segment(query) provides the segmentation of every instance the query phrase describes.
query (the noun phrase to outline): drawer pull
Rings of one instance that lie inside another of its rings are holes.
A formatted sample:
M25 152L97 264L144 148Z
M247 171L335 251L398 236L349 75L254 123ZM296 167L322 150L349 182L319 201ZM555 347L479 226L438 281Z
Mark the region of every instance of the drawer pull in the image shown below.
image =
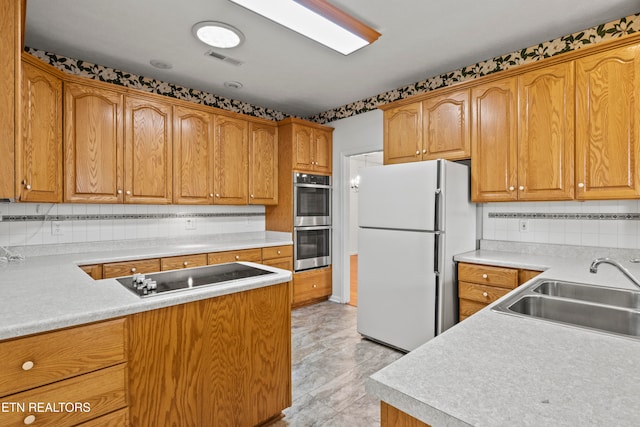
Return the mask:
M27 415L29 416L25 417L23 421L25 425L29 425L35 422L36 417L33 415Z
M34 362L29 360L29 361L24 362L22 365L22 369L25 371L31 370L34 366Z
M188 266L188 261L184 261L186 262L183 262L183 266L186 267Z
M138 270L134 267L132 267L131 270L132 273L134 273Z
M317 288L317 284L313 284L312 286L313 288Z
M487 279L488 277L488 276L486 273L482 275L483 280L484 279Z
M237 254L235 257L236 260L239 260L240 258L239 254L238 256Z
M277 250L277 254L280 255L281 253L281 251L279 250Z
M482 295L485 297L488 297L488 293L485 291L485 293L484 291Z

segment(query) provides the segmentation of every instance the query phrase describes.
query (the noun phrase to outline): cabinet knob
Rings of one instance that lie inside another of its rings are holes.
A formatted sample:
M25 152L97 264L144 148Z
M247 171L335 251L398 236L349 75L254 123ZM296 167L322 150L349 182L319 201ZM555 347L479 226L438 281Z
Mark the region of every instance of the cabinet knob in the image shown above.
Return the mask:
M482 278L485 279L489 278L487 277L489 276L485 273L486 274L482 274Z
M126 195L131 195L131 191L127 190L126 193Z
M518 187L519 191L523 191L524 190L524 186L520 186Z
M312 286L313 288L317 288L317 284L313 284Z
M28 415L28 416L24 418L23 422L25 425L29 425L35 422L36 417L33 415Z
M513 185L509 187L509 191L512 191L516 189Z
M485 297L488 297L488 293L485 291L485 293L484 291L482 295Z
M420 152L418 149L416 152L416 155L419 155L420 153Z
M239 260L240 258L239 254L238 256L237 254L235 257L236 260Z
M186 267L187 267L189 263L187 262L189 261L185 261L184 263L183 261L183 266Z
M425 149L423 149L422 152L424 154L426 154L427 150Z
M584 183L580 182L579 184L578 182L578 186L579 188L583 188L585 187Z
M218 194L217 192L215 195L216 198L219 198L220 196L219 192Z
M30 190L31 189L31 185L30 184L26 184L25 187L26 190Z
M212 194L211 192L209 195L210 198L213 198L214 196L213 192Z
M251 193L250 198L254 198L254 195L252 194Z
M34 362L29 360L30 361L25 361L22 365L22 369L25 371L31 370L34 366Z
M132 273L134 273L138 270L134 267L132 267L131 270Z
M120 189L118 189L117 192L117 194L121 194L124 192Z
M279 250L277 250L277 254L280 255L281 253L281 251Z

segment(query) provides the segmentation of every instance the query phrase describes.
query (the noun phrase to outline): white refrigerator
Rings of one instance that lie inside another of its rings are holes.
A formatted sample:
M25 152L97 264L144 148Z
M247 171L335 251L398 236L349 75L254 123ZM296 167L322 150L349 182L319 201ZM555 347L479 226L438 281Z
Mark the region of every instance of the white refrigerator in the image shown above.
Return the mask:
M457 286L453 258L455 254L476 249L476 206L470 202L470 179L468 165L441 160L427 161L365 168L360 175L358 217L358 297L357 324L358 332L368 338L404 351L411 351L456 323L458 315Z

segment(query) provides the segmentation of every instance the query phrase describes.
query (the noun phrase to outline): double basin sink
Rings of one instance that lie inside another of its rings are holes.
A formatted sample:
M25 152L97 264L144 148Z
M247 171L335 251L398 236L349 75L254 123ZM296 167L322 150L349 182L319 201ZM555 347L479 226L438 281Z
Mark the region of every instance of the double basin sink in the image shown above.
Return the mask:
M532 317L552 322L636 339L640 339L640 291L629 290L547 279L538 279L497 304L491 309L497 312L526 317Z

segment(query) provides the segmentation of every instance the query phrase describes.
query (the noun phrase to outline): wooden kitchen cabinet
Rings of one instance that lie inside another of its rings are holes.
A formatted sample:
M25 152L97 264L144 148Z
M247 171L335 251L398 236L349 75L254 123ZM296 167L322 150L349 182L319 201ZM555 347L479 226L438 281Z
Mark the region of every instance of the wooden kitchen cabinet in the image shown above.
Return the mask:
M248 204L248 162L249 150L248 127L247 121L234 118L216 115L214 131L214 204L225 204L244 205Z
M98 280L103 279L103 265L101 264L94 264L90 265L85 265L79 266L84 272L90 276L95 280Z
M332 294L332 268L330 267L315 269L294 273L293 278L293 307L298 307L326 300Z
M207 265L207 254L195 254L193 255L186 255L162 258L161 258L160 262L160 266L162 271L205 266Z
M108 414L102 416L95 419L78 425L77 427L130 427L129 418L129 413L127 407Z
M593 199L625 199L640 197L640 45L636 44L605 51L576 60L576 89L577 93L576 132L576 164L577 198L582 200Z
M110 263L103 264L103 279L112 278L132 275L137 273L144 274L162 271L161 270L161 266L160 259L157 258L153 259L148 259L127 261Z
M266 247L262 248L262 264L290 271L293 273L294 266L293 265L293 245L286 245L284 246ZM292 304L294 299L292 282L289 282L290 300Z
M209 265L214 264L219 264L231 262L253 262L260 263L262 260L262 252L260 248L250 249L226 251L210 253L207 256Z
M199 109L174 106L173 114L174 118L173 133L173 162L174 166L173 181L173 201L177 204L213 204L214 192L214 150L213 146L214 124L214 116L209 112Z
M64 145L65 159L64 202L101 203L120 203L124 202L123 179L123 94L117 91L87 84L71 83L64 82Z
M380 427L429 427L431 426L415 418L387 403L381 400L381 420Z
M62 79L52 67L44 68L42 62L23 52L22 67L22 98L21 135L16 148L16 169L17 185L16 192L19 201L58 203L62 201L63 189L62 162Z
M518 159L517 188L518 200L571 200L574 196L573 175L574 155L574 118L575 102L574 79L574 63L571 61L530 71L518 76Z
M385 110L383 125L384 130L383 145L383 160L384 164L390 164L412 162L421 160L421 155L423 147L423 135L422 102L418 102Z
M258 425L279 417L282 410L291 405L291 377L290 302L287 284L281 284L141 313L130 316L130 357L129 364L130 416L132 425L160 425L205 426L230 425L241 427Z
M249 122L249 181L248 185L249 199L249 204L270 205L274 205L278 203L278 131L276 125Z
M448 160L469 159L470 153L469 89L431 97L424 100L422 108L423 122L423 140L420 159L427 160L443 158Z
M458 270L459 319L461 321L505 295L513 289L538 275L540 271L464 263L458 263Z
M292 171L313 173L323 175L331 175L332 171L332 128L294 118L288 118L279 122L279 139L281 144L288 144L292 147L291 152L291 162Z
M171 104L147 97L127 95L125 99L124 144L124 203L168 204L172 203L172 123L172 108Z
M513 77L476 86L471 88L471 157L472 161L471 174L471 197L473 202L500 201L508 201L517 200L517 144L517 79Z

